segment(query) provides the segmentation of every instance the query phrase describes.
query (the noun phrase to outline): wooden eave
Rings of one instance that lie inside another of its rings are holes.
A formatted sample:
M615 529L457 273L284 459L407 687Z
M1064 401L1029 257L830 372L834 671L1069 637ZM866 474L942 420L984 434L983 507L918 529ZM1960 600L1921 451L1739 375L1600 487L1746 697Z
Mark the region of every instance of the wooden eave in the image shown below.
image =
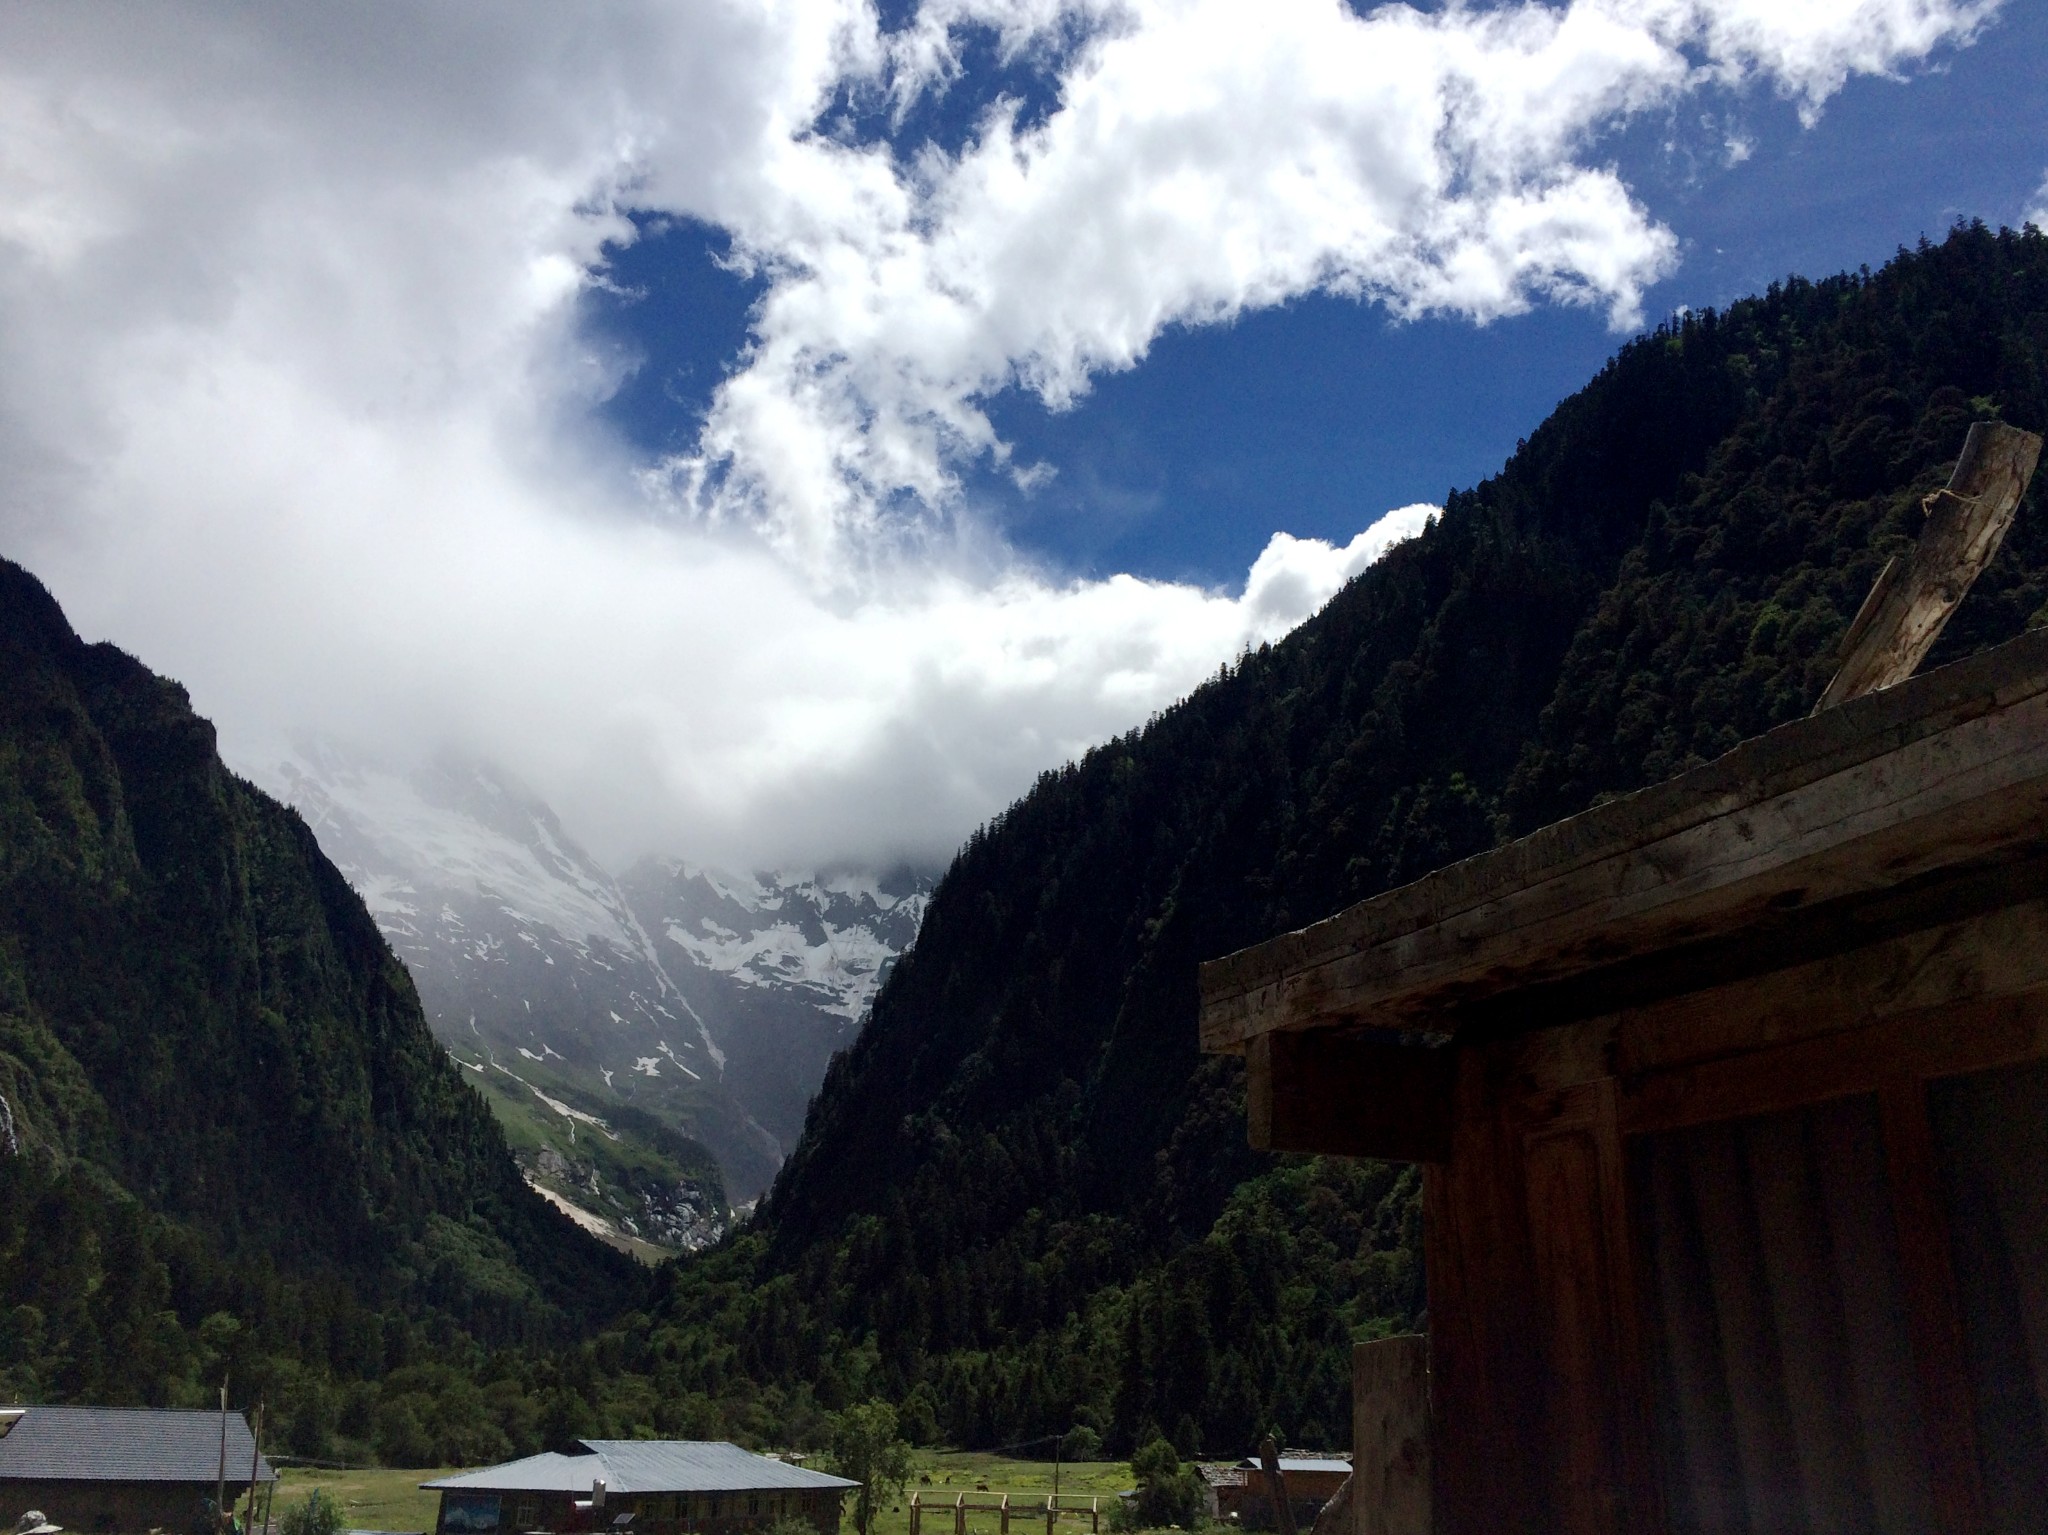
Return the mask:
M1955 899L1997 901L2002 874L2048 853L2048 632L2032 632L1995 649L1759 736L1701 768L1554 824L1305 928L1201 966L1200 1044L1207 1053L1242 1053L1265 1035L1325 1030L1446 1040L1560 1022L1582 996L1682 991L1707 972L1759 971L1840 942L1829 933L1926 920Z

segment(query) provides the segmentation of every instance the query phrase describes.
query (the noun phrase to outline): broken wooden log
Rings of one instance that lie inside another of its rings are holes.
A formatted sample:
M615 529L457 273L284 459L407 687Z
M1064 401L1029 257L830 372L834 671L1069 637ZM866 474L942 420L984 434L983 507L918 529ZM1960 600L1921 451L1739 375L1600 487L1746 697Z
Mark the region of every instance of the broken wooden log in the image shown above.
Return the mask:
M1267 1435L1260 1445L1260 1457L1269 1498L1273 1511L1275 1529L1282 1535L1297 1535L1297 1528L1287 1493L1277 1445L1273 1436Z
M1972 426L1948 486L1925 498L1926 523L1914 551L1887 564L1857 613L1842 643L1843 663L1816 706L1815 713L1906 680L1915 671L1974 582L1999 549L2038 462L2043 440L2037 435L2000 423L1979 422Z

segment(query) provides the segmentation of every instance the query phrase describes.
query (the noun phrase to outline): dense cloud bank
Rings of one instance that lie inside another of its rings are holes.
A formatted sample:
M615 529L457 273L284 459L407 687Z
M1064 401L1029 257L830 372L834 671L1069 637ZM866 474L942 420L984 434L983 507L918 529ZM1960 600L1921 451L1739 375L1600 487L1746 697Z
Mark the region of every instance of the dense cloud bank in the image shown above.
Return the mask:
M535 783L582 836L614 855L662 846L733 864L938 855L1046 766L1143 719L1243 648L1284 632L1428 508L1403 508L1345 548L1276 535L1237 595L1124 576L1072 581L1018 559L960 489L968 465L1005 464L1027 485L1048 467L1010 462L982 407L1006 387L1072 405L1103 371L1136 366L1166 326L1212 324L1313 291L1484 321L1544 303L1592 305L1625 329L1678 251L1599 151L1602 132L1700 93L1761 84L1815 114L1851 74L1907 70L1974 38L1997 0L1644 0L1354 11L1336 3L1198 4L932 0L893 33L859 0L674 5L153 8L12 8L0 29L0 543L47 578L79 622L187 681L239 760L257 766L294 730L487 755ZM658 465L635 461L590 415L619 381L617 353L579 331L577 303L637 214L688 216L721 228L764 294L692 449ZM976 92L974 39L1040 84L1042 102ZM937 101L980 102L952 145L905 130ZM1285 506L1247 510L1282 529Z

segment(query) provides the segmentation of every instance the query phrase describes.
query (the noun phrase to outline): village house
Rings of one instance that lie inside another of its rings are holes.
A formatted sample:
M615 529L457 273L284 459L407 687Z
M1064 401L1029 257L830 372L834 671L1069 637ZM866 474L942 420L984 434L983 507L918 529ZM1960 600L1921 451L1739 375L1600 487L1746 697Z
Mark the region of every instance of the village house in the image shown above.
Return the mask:
M1247 1529L1263 1530L1278 1529L1262 1461L1254 1455L1231 1465L1207 1464L1197 1467L1205 1485L1209 1515ZM1297 1529L1309 1530L1326 1504L1336 1496L1353 1470L1348 1459L1289 1450L1276 1458Z
M550 1452L421 1484L442 1494L435 1535L515 1535L519 1532L629 1530L634 1535L740 1535L787 1518L802 1518L823 1535L837 1535L843 1494L860 1484L718 1442L589 1440L579 1441L570 1453Z
M1849 659L1818 710L1706 765L1203 968L1203 1047L1244 1055L1253 1145L1421 1162L1429 1333L1355 1350L1353 1506L1359 1535L1838 1531L2015 1535L2048 1527L2048 633L2039 630L1924 677L1908 677L1975 572L1924 541L1911 567L1888 571L1844 645ZM1930 505L1930 535L1961 532L1978 569L1995 547L1968 520L2018 502L2040 440L1999 428L2021 473Z
M268 1489L277 1475L259 1454L243 1415L233 1412L76 1406L0 1407L0 1512L9 1524L25 1511L40 1510L49 1521L85 1535L159 1529L177 1535L206 1528L222 1481L230 1508L250 1491L252 1467L257 1488Z

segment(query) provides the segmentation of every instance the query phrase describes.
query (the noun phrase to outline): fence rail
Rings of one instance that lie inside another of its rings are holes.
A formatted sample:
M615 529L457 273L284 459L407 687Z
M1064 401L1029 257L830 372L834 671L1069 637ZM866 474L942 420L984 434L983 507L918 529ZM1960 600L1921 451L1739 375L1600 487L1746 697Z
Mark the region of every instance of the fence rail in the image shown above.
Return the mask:
M1044 1521L1046 1535L1054 1535L1055 1523L1064 1515L1087 1516L1091 1535L1101 1535L1101 1497L1090 1495L1023 1495L958 1492L950 1498L930 1498L920 1491L911 1494L909 1535L924 1535L922 1524L926 1509L952 1513L952 1535L967 1535L967 1517L970 1512L992 1512L1000 1515L1001 1535L1010 1535L1012 1516Z

